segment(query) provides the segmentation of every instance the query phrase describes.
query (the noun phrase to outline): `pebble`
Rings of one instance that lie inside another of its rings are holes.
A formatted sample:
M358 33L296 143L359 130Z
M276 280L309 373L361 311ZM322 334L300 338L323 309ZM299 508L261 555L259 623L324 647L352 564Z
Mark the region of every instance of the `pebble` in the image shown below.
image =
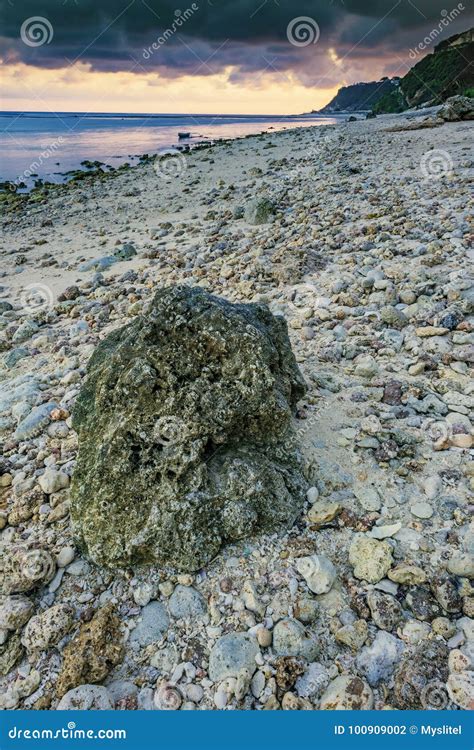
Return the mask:
M57 604L30 619L22 635L21 642L28 652L46 651L51 647L57 645L62 638L69 632L73 624L73 610L71 606L63 604Z
M130 635L130 645L137 647L145 647L161 639L167 630L169 625L169 618L165 608L161 602L156 601L152 601L144 607L141 612L140 620Z
M259 653L259 648L256 639L244 633L234 632L222 636L211 649L209 661L209 673L210 679L214 682L219 682L229 677L238 677L242 674L248 675L250 679L256 669L256 658Z
M65 693L55 710L112 710L114 707L112 699L107 689L104 686L84 684L74 688Z
M355 577L370 583L376 583L386 576L392 564L392 549L386 540L381 541L362 535L357 535L354 539L349 549L349 561L353 567Z
M319 650L319 645L317 641L305 628L301 623L294 619L285 619L278 622L275 627L273 633L273 649L276 655L302 657L312 662L318 654Z
M398 624L402 617L402 610L397 600L389 594L374 589L367 594L367 603L371 612L372 618L378 628L389 631L393 630Z
M369 710L373 708L373 693L369 685L362 679L355 675L346 674L338 677L330 683L321 697L320 710Z
M372 644L363 648L358 655L356 660L358 669L362 671L366 676L368 681L371 686L376 686L382 681L387 682L392 675L395 667L399 661L405 647L402 641L390 633L383 631L378 631Z
M309 522L318 526L323 526L332 522L341 511L343 507L338 503L321 500L314 502L307 515Z
M61 549L56 558L58 568L64 568L71 564L74 559L75 555L75 551L74 547L70 546L66 546Z
M202 616L206 611L207 607L204 599L198 591L190 586L177 585L169 600L169 610L172 616L178 619L185 619Z
M7 631L9 630L14 631L19 629L28 622L34 612L34 605L32 601L22 594L6 596L0 604L0 629Z
M45 494L52 494L68 487L69 485L69 476L63 472L52 469L48 469L38 478L38 483Z
M447 689L450 699L463 710L472 710L472 706L474 693L474 674L471 670L459 673L451 673L448 678L447 683Z
M427 519L431 518L434 512L433 508L430 504L426 502L421 501L414 504L410 507L411 513L416 517L422 519Z
M401 563L388 571L388 577L393 581L400 584L416 585L424 583L427 578L426 573L419 567L415 565L407 563Z
M468 553L462 554L459 553L452 556L448 561L446 566L448 571L453 574L460 577L465 577L470 579L474 578L474 557Z
M36 436L49 424L51 414L57 407L57 403L51 402L52 403L43 404L32 409L30 413L19 423L13 435L14 439L19 442L27 440Z
M369 536L375 539L379 539L380 540L392 537L399 532L402 527L401 521L396 523L387 525L375 526L368 533Z
M355 486L353 491L359 502L364 509L368 511L375 511L379 510L382 504L381 498L375 488L368 486Z
M319 497L319 491L317 487L316 486L312 486L307 490L306 497L308 501L312 504L316 503Z
M302 698L311 698L315 699L319 698L322 693L326 688L330 680L328 671L320 662L313 662L308 664L307 668L302 676L298 677L295 684L295 688L298 696Z
M336 578L337 572L332 562L325 555L313 555L304 557L297 559L295 564L298 571L303 577L311 591L316 594L323 594L328 592L331 588Z
M368 379L374 377L379 371L379 366L375 359L370 355L360 357L356 365L355 370L355 375L359 377L367 378Z

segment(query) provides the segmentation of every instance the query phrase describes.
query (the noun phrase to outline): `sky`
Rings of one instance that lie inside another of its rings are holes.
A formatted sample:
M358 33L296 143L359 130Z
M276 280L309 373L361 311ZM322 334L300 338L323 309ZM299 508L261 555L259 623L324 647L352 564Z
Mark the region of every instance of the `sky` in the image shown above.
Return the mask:
M383 76L403 75L441 40L472 26L474 19L473 0L305 0L135 0L0 0L0 52L2 85L1 110L111 112L296 114L323 107L341 86L360 81L378 80Z

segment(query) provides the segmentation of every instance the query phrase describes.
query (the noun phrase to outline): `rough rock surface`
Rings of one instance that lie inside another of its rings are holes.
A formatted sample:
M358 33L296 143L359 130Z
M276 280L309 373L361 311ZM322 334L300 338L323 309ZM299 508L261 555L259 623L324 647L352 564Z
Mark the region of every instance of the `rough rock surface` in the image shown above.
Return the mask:
M113 605L107 604L97 612L90 622L82 625L76 637L70 641L64 651L62 667L57 683L57 695L62 696L68 691L85 682L92 683L101 682L107 675L111 668L119 663L123 657L123 648L121 626L120 620L114 612Z
M465 96L455 96L448 99L441 108L438 113L438 117L446 121L470 120L474 119L474 104L473 99Z
M71 515L78 540L95 562L110 566L146 563L170 564L182 570L196 570L214 557L224 542L236 540L260 530L272 531L293 523L304 501L305 485L297 455L289 439L291 412L306 389L290 347L285 321L272 315L264 305L233 305L196 288L173 287L158 291L147 313L127 326L110 334L97 348L88 366L89 377L79 396L74 414L74 427L79 431L79 455L73 481Z

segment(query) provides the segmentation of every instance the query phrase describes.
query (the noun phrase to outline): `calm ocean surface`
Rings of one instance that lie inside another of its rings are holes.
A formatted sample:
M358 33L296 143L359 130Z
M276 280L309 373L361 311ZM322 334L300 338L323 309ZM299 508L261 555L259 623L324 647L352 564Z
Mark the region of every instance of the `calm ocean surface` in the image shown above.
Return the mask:
M53 182L64 182L64 172L79 168L83 160L97 160L115 168L126 162L134 165L142 153L154 154L164 149L206 140L237 137L271 130L278 131L291 128L313 125L333 124L342 118L313 115L283 117L279 116L215 115L169 115L6 112L0 112L0 181L23 181L31 186L34 181L33 174ZM191 132L192 138L179 141L178 136L179 131Z

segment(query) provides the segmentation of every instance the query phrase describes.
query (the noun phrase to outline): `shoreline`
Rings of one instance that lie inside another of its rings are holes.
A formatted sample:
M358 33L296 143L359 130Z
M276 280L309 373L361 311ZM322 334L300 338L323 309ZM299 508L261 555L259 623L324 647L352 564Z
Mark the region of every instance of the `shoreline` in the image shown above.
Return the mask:
M440 694L444 709L468 709L465 663L469 657L474 609L468 514L473 492L474 396L471 374L474 323L468 261L472 259L472 122L448 123L434 129L389 130L407 119L404 114L249 136L182 154L168 168L149 162L105 178L99 176L18 198L3 218L2 274L0 280L0 429L3 457L0 466L0 541L8 551L25 544L51 557L54 576L26 594L38 617L57 604L71 609L66 630L38 650L32 640L25 649L13 631L4 637L13 664L0 679L0 707L34 709L57 708L56 682L68 648L94 614L112 606L122 628L123 658L99 681L106 707L152 710L167 690L177 709L318 710L326 708L435 709ZM310 490L302 513L288 532L256 536L225 547L201 572L183 575L172 569L103 570L90 563L75 546L69 520L69 485L75 464L78 442L70 419L93 349L106 335L144 313L157 288L182 284L201 287L232 302L263 302L287 320L292 348L309 389L296 410L294 425ZM224 634L245 634L257 644L248 679L209 677L209 663ZM301 572L300 558L315 555L329 558L335 570L321 568L315 591ZM173 603L189 588L197 610L180 617ZM82 701L92 700L95 689L86 662L81 673ZM268 199L267 223L255 223L255 200ZM415 687L435 684L436 699ZM19 669L30 681L18 692ZM108 636L97 624L99 642ZM139 641L147 627L151 638Z
M43 122L49 122L49 130L25 131L20 126L17 136L20 140L18 146L30 153L37 144L37 155L30 154L32 163L24 169L16 169L15 159L25 166L25 157L17 154L2 165L4 171L0 185L11 185L21 191L30 190L37 183L61 184L67 180L68 175L81 172L83 164L100 164L105 169L114 170L126 164L136 165L144 155L157 155L165 150L180 149L187 146L193 148L203 143L224 141L259 133L256 127L261 128L261 133L336 122L339 117L323 116L233 116L160 116L150 117L139 115L128 116L124 115L89 116L93 123L91 128L85 125L79 112L62 118L58 112L59 120L43 113L36 118ZM95 141L100 134L106 143L111 138L113 151L109 149L100 149ZM47 170L47 165L60 157L63 169L52 172ZM189 141L179 138L180 129L186 131L191 127ZM64 120L78 118L79 126L69 127ZM37 143L39 136L49 139L49 144ZM0 131L0 138L10 130L8 126L5 131ZM18 114L13 120L13 132L16 133L14 127ZM12 174L14 169L15 177L4 178ZM117 124L110 126L111 120Z

